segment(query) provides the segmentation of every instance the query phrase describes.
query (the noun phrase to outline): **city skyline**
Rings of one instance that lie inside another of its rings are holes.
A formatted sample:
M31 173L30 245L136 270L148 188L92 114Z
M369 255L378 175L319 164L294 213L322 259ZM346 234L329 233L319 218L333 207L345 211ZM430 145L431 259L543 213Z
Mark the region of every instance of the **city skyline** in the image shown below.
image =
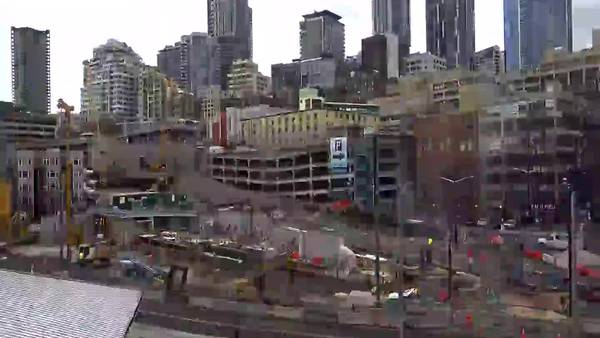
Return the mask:
M120 5L123 10L115 14L115 20L101 28L89 29L84 25L95 17L106 17L95 8L93 15L88 4L72 4L62 1L56 1L51 5L31 0L12 5L10 10L0 11L1 22L6 23L0 26L0 70L0 77L8 80L0 82L0 100L11 101L10 68L10 26L29 26L36 29L49 29L52 34L52 103L60 97L79 107L79 89L82 83L82 62L90 57L94 48L113 37L128 44L150 65L155 65L157 52L183 35L207 31L206 1L181 1L178 7L158 7L135 1ZM286 4L284 13L276 9L281 3L270 0L250 0L249 4L253 9L254 61L258 63L262 73L269 74L271 64L291 61L299 56L298 24L304 15L314 11L328 9L341 15L346 28L346 55L355 55L359 52L362 39L372 35L371 1L363 1L352 6L340 0L314 1L305 1L301 3ZM486 2L486 11L476 9L476 50L495 45L503 47L502 0ZM412 52L425 51L425 1L412 0L411 8ZM145 20L144 17L161 15L167 18L182 14L176 10L182 7L188 8L183 17L167 25L157 25L155 20ZM56 16L47 14L67 10L78 13L65 22L53 20ZM131 12L140 13L139 19L130 20ZM273 39L277 39L279 48L271 48ZM279 28L273 30L274 25Z

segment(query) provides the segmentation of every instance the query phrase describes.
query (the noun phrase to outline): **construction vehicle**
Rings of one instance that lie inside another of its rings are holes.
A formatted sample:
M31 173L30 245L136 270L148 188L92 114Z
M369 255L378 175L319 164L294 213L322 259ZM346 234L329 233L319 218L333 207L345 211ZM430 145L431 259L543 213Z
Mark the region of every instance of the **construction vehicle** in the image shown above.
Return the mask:
M77 263L81 265L91 264L95 267L105 267L110 265L110 260L112 251L111 247L108 242L104 241L100 241L92 245L88 244L81 244L76 247L75 251L72 256L72 262Z

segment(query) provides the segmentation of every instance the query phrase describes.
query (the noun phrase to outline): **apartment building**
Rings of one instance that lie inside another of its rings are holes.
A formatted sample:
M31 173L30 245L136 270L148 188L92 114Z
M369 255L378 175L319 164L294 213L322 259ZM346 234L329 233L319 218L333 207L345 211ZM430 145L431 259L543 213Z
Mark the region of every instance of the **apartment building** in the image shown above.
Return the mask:
M68 158L73 162L72 190L72 198L75 206L83 206L87 198L85 190L85 150L72 150L69 155L59 148L48 148L28 149L18 149L16 154L17 162L16 172L17 176L16 186L17 190L16 206L17 210L25 213L34 219L47 215L54 215L58 212L64 210L64 174Z
M183 118L192 119L201 119L200 109L196 104L194 95L180 88L174 81L169 79L163 74L153 67L146 67L142 72L139 79L138 100L138 118L146 120L170 120Z
M19 28L15 27L11 27L11 55L12 85L13 103L17 106L22 107L27 111L39 113L51 113L50 96L51 89L50 82L50 30L41 31L26 27Z
M107 43L94 49L92 58L83 62L83 86L81 90L81 113L89 120L97 120L101 114L108 114L119 120L136 120L138 113L138 100L139 78L144 66L141 57L127 44L110 38Z

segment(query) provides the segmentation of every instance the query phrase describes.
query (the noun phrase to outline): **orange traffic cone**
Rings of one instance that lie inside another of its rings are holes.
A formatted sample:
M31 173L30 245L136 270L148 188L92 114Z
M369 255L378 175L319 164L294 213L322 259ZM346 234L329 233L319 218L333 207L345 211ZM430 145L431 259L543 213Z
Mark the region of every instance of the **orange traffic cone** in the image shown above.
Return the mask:
M526 338L526 336L524 328L523 327L521 333L520 338Z

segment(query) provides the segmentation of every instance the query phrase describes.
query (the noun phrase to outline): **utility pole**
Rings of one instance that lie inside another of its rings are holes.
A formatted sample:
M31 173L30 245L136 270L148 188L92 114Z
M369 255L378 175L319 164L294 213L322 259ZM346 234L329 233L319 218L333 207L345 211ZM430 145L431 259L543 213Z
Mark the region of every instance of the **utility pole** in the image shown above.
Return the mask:
M75 229L72 229L72 188L73 166L70 150L70 143L71 113L74 109L74 107L67 104L63 99L59 99L58 102L57 107L63 111L65 115L66 125L66 157L67 161L64 175L65 193L65 223L66 227L67 259L70 260L71 254L70 245L75 245L79 240L79 231Z
M373 163L372 174L373 206L374 224L375 232L376 258L375 265L376 287L376 306L380 307L381 305L380 265L380 242L379 215L380 211L378 205L378 136L375 134L370 135L373 139Z

